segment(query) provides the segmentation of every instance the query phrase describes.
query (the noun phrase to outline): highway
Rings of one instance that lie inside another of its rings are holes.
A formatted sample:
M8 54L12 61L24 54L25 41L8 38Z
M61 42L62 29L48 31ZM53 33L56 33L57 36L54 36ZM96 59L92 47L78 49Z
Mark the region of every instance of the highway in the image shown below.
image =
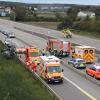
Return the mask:
M76 73L65 66L62 65L62 66L64 70L64 83L62 84L54 85L50 85L50 86L55 92L61 96L63 100L93 100L95 99L100 100L100 87L97 85L96 85L82 77ZM19 38L19 39L24 41L29 44L37 47L40 49L41 49L45 48L46 44L46 40L44 40L44 39L30 34L20 31L13 29L11 30L15 31L13 32L16 33L17 38ZM17 39L15 39L15 42L20 45L24 44L23 45L25 46L25 44L21 43L22 42ZM3 41L5 37L5 36L0 33L0 39ZM10 27L10 29L12 28L6 24L7 27Z

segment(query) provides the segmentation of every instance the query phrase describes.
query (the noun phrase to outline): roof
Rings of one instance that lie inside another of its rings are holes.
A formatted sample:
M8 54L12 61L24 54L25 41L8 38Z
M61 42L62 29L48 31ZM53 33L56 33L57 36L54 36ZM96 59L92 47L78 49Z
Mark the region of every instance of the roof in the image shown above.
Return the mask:
M53 61L56 60L60 60L60 59L54 56L40 56L41 58L42 59L46 61L51 61L49 60Z
M96 69L100 69L100 65L99 64L95 64L94 66Z
M63 38L60 38L56 39L48 39L54 41L59 41L68 42L70 42Z
M87 46L75 46L78 48L84 48L82 49L87 48L93 48L95 47Z
M74 58L73 59L78 60L82 60L84 59L78 58Z

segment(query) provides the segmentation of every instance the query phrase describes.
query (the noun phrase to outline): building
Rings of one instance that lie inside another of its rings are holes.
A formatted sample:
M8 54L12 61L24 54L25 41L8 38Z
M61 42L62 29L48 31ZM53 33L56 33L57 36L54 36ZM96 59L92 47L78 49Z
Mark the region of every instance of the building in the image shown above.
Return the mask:
M6 5L0 5L0 16L6 16L10 14L11 12L11 7L10 7Z
M91 18L95 17L95 13L94 12L86 11L80 11L79 13L78 11L77 17L80 18L84 18L88 16Z

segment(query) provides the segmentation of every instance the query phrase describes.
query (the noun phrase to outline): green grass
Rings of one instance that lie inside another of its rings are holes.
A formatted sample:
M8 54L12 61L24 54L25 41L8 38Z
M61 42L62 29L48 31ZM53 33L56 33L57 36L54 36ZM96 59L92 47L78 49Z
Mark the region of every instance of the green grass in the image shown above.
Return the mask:
M50 13L37 13L37 16L40 17L46 17L44 18L48 17L52 17L55 18L56 16L55 17L56 13L52 13L54 12ZM58 13L61 17L66 17L66 13L65 12L62 12Z
M77 35L80 35L92 38L99 39L100 39L100 34L95 32L90 32L84 31L80 31L72 29L73 33Z
M20 63L18 59L16 58L8 60L4 58L4 56L0 54L0 100L52 100L53 97L51 97L45 88L41 85L40 81L36 80L36 79L29 71L25 69L24 64ZM0 41L0 49L4 47L4 46Z

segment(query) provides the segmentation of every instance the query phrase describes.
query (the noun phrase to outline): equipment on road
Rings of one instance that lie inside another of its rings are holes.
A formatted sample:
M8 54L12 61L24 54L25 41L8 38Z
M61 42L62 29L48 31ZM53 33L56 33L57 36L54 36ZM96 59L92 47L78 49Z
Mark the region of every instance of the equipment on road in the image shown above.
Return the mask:
M60 59L54 56L40 56L40 73L43 78L49 83L51 83L55 82L56 83L61 82L62 84L63 80L63 70L61 70L61 68Z
M63 36L66 38L72 38L72 32L68 29L64 29L62 32Z
M87 63L93 63L95 59L95 54L94 56L95 52L95 48L94 47L86 46L75 46L72 50L72 58L80 58L85 59L83 60Z
M60 56L69 56L71 51L71 43L67 41L59 39L49 39L47 43L47 51L49 51L51 55Z

